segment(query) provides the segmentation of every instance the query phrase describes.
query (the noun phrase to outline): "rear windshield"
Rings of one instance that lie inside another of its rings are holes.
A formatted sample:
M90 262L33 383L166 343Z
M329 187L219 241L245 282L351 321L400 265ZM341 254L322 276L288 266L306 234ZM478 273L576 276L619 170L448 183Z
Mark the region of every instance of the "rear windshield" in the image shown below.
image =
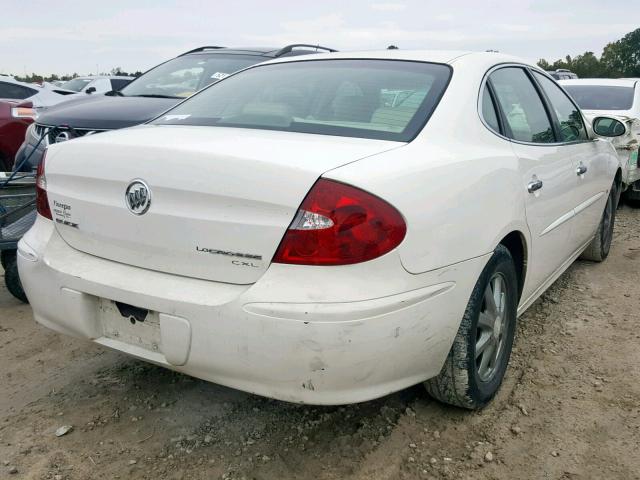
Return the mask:
M192 54L173 59L149 71L122 89L121 93L125 96L141 96L179 98L185 98L208 85L218 81L237 71L260 62L265 61L265 57L254 55L244 55L234 54L230 55L218 54L207 55L199 54Z
M573 98L581 109L590 110L628 110L632 108L634 96L634 87L612 86L582 85L562 85Z
M382 60L322 60L292 62L259 66L245 71L214 85L177 106L152 123L158 124L216 126L274 130L401 141L409 141L415 137L428 119L445 89L452 71L445 65L417 62Z

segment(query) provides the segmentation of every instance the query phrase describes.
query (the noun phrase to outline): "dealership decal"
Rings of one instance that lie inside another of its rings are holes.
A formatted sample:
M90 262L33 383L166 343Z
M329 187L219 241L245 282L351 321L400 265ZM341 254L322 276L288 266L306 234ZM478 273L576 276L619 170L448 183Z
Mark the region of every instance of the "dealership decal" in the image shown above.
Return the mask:
M72 218L72 209L71 205L65 204L54 200L52 212L56 223L68 226L75 228L78 228L78 223L74 222Z

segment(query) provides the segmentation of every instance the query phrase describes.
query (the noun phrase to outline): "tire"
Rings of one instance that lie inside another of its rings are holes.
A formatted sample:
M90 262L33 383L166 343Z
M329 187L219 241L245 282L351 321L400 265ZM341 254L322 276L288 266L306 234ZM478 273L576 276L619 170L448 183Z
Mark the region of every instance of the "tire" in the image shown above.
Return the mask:
M14 255L16 254L15 250L4 250L0 252L0 265L1 263L3 269L6 269L6 266L10 256Z
M0 153L0 171L4 172L8 172L11 171L10 164L9 166L9 161L5 156Z
M12 295L19 300L25 303L29 303L21 284L18 271L16 254L14 253L11 255L7 256L5 271L5 283L7 288Z
M640 179L632 184L626 189L622 195L626 203L630 206L636 208L640 208ZM637 190L633 188L637 188Z
M498 391L507 368L515 335L518 299L518 279L514 262L509 250L504 245L499 245L483 270L473 290L453 344L439 375L425 382L426 389L432 397L444 403L472 410L479 409L487 405ZM501 280L502 302L497 302L501 315L494 316L487 298L495 297L497 285ZM486 347L477 354L482 345ZM494 328L487 328L492 322Z
M580 259L595 262L603 262L607 257L610 250L612 240L615 221L615 216L617 205L617 189L615 183L612 186L606 205L595 235L591 242L580 256Z

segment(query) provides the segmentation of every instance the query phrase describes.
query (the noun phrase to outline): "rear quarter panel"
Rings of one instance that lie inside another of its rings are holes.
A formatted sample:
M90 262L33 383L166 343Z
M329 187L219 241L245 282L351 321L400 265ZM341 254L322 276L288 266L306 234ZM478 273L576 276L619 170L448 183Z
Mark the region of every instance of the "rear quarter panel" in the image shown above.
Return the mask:
M416 274L450 265L491 252L504 236L513 231L521 231L528 243L529 235L524 212L524 196L526 192L519 174L518 163L509 142L492 133L480 120L477 106L480 82L489 65L471 65L467 62L464 69L455 67L452 80L439 105L424 129L412 142L403 147L344 166L326 173L326 177L352 184L376 194L392 204L404 215L407 223L407 235L398 249L406 271Z

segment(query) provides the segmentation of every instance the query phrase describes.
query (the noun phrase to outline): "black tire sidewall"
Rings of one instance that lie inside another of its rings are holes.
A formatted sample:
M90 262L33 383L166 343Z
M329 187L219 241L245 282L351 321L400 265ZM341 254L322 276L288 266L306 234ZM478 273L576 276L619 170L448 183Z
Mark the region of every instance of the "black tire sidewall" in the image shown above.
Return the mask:
M17 299L28 304L28 300L21 284L17 264L17 258L15 254L7 257L5 271L5 284L10 293Z
M15 250L4 250L0 252L0 265L1 263L3 269L6 269L6 265L8 264L10 257L17 255Z
M607 204L601 220L601 227L598 232L601 236L600 240L601 256L602 260L606 259L610 251L613 237L613 232L615 224L615 213L616 211L615 198L617 195L615 185L614 185L607 200ZM605 233L604 229L605 219L609 205L610 205L610 214L611 216L609 228L609 232L605 232L608 236L608 242L605 242Z
M494 397L502 382L508 365L515 335L518 300L518 279L513 259L506 247L499 246L485 267L475 287L467 308L470 315L471 323L467 335L467 369L469 377L469 389L468 396L479 406L485 405ZM499 366L494 376L487 382L481 380L478 375L475 357L475 348L479 315L481 310L484 292L489 281L496 273L500 273L504 278L507 290L506 308L508 319L506 326L504 346L498 362Z

